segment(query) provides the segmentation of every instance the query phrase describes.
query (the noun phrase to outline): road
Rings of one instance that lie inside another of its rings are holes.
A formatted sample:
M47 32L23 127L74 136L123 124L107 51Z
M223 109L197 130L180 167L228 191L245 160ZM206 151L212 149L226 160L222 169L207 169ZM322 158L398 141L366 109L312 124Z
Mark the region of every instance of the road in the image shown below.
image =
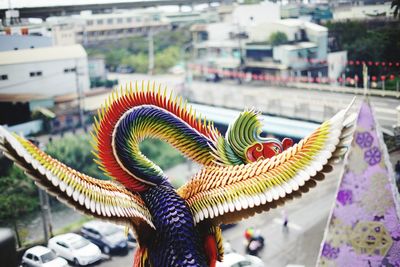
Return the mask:
M182 87L183 81L183 76L171 75L162 75L152 76L141 74L116 74L110 74L110 79L118 79L121 85L134 81L156 81L165 85L176 93L187 97L192 101L211 105L243 110L245 108L255 108L263 113L303 120L321 122L329 118L339 110L346 107L352 101L353 95L344 93L277 87L246 84L238 85L235 81L216 83L211 83L199 81L194 81L186 88ZM387 97L375 97L371 96L370 100L374 108L379 123L384 129L386 133L392 133L392 126L397 123L400 123L400 115L396 114L396 109L400 104L400 100ZM353 105L353 110L357 111L362 97L357 96L355 105Z

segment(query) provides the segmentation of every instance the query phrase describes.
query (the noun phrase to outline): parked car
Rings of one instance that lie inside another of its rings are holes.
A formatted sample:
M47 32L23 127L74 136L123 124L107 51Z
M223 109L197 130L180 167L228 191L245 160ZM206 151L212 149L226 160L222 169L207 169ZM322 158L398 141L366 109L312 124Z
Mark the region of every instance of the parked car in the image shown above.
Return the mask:
M265 265L263 261L259 258L254 256L248 255L244 256L234 252L223 255L225 256L223 262L219 262L217 261L216 267L264 267Z
M25 267L64 267L68 266L68 264L66 260L60 257L57 257L55 253L53 251L46 247L42 246L35 246L26 250L22 258L22 266Z
M95 244L100 247L105 254L116 253L127 253L128 251L127 237L124 233L124 231L114 224L95 220L85 223L81 229L81 234Z
M83 265L87 265L101 260L102 254L100 250L97 246L81 236L77 234L73 233L66 233L68 234L59 235L54 237L49 240L48 244L48 248L52 249L56 254L64 258L69 261L73 262L75 266Z

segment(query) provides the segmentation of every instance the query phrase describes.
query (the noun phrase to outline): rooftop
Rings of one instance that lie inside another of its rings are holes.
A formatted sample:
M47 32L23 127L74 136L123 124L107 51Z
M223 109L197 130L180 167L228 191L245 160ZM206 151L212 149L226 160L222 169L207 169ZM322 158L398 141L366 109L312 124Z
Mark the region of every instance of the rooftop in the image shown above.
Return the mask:
M72 45L68 46L57 46L40 48L19 50L0 52L0 65L6 65L26 63L38 62L58 60L67 59L75 59L82 58L87 56L86 52L81 45Z
M321 32L326 32L328 31L326 27L313 23L305 21L298 19L284 19L274 22L277 24L284 25L290 27L304 27L314 31Z
M291 44L287 44L278 46L286 50L297 50L304 49L315 48L318 46L315 43L311 42L299 42L301 43Z

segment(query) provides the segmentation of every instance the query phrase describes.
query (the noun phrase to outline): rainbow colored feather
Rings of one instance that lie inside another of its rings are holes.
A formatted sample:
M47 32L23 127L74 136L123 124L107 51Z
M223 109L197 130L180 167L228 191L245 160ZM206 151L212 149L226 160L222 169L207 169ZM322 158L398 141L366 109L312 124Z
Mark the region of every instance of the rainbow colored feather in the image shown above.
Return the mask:
M230 223L276 207L308 191L332 169L331 165L343 156L352 137L353 121L346 108L324 123L310 135L293 146L290 139L279 140L260 137L261 124L255 111L244 111L229 128L224 138L211 123L196 113L180 98L174 98L153 83L143 83L113 92L98 113L92 133L95 159L101 169L115 181L100 181L70 168L45 153L23 138L12 134L0 126L0 149L42 187L68 204L87 214L127 225L135 231L140 247L136 252L135 267L182 266L215 266L217 260L222 260L223 253L221 232L219 226L221 222ZM189 158L204 167L186 184L177 191L172 187L163 171L140 152L139 145L144 138L159 138L171 144Z
M95 130L93 134L95 142L94 147L96 156L101 169L109 176L117 179L128 188L134 191L142 191L147 188L146 184L155 185L165 178L161 169L139 152L139 143L145 138L150 137L159 138L168 142L188 157L202 165L213 165L214 158L211 154L211 148L215 145L215 141L220 135L211 122L207 122L206 119L196 118L196 114L186 103L182 104L182 98L172 98L172 94L167 98L165 89L161 94L161 85L156 89L155 84L148 83L146 90L143 82L140 90L136 82L134 91L131 85L124 90L121 88L120 95L116 90L99 112L98 119L95 123Z

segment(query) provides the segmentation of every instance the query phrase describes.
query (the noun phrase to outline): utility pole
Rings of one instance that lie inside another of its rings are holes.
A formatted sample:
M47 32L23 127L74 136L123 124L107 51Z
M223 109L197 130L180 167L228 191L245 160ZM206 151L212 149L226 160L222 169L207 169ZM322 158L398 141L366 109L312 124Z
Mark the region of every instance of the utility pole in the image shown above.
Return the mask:
M368 88L368 68L366 64L364 62L363 67L363 78L364 92L364 96L368 95L367 94Z
M86 127L84 119L83 108L83 93L82 89L80 85L79 77L81 74L79 71L79 66L78 61L76 58L75 65L75 73L76 87L78 98L78 103L79 117L79 121L81 126L86 132Z
M41 211L41 215L43 224L44 236L45 242L47 243L49 239L53 236L52 221L50 209L49 198L48 194L43 190L39 188L38 189L39 196ZM33 140L33 143L38 146L41 150L44 150L44 145L36 140Z
M153 75L154 73L154 47L153 32L151 27L150 26L148 33L148 73L149 75Z
M49 215L50 213L49 201L47 193L43 191L43 190L39 188L38 191L39 191L39 195L41 210L41 214L43 225L44 235L44 239L46 243L48 242L49 238L53 235L52 230L52 228L51 219Z

